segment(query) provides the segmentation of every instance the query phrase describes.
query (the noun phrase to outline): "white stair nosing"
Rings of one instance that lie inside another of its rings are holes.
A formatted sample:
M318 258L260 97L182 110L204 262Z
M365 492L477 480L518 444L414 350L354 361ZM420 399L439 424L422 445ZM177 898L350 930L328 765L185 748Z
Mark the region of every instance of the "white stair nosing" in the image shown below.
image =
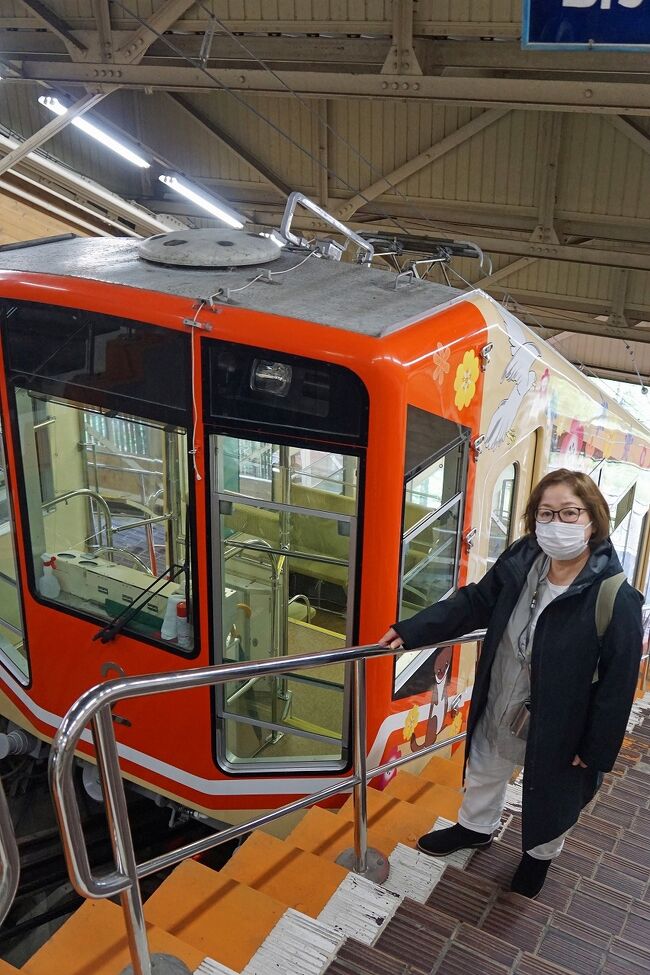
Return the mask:
M206 957L192 975L238 975L233 970L223 965L210 957Z
M257 950L243 970L241 975L321 975L338 950L344 939L344 934L332 927L289 908Z
M346 937L351 937L367 945L371 945L392 916L401 902L402 896L384 886L381 886L351 872L346 876L318 916L318 920L339 931Z
M443 859L430 856L399 843L389 857L390 873L383 885L386 889L398 894L402 897L407 897L420 903L425 903L440 879L447 863Z

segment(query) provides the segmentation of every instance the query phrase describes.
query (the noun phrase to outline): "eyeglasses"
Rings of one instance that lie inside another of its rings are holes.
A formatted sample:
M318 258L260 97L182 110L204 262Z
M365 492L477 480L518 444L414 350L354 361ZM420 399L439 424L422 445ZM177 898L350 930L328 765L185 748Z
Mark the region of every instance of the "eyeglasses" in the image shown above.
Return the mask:
M537 522L544 524L548 524L552 522L557 514L559 520L563 523L576 523L579 519L581 511L586 511L589 509L582 507L568 506L560 509L538 508L535 513L535 518Z

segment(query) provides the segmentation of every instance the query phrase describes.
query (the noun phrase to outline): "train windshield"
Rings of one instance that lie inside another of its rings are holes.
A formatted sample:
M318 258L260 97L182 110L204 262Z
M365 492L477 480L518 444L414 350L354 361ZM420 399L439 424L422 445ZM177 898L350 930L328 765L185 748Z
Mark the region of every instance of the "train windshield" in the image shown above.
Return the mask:
M351 624L358 501L358 458L338 452L217 435L212 437L213 465L213 517L218 529L218 547L214 554L218 578L215 602L221 604L221 630L215 634L215 645L224 647L223 661L253 661L345 646L352 638ZM343 664L271 678L257 678L225 684L219 704L223 719L219 758L230 768L281 767L339 766L345 761L346 697Z
M142 596L155 579L178 566L174 581L156 587L156 596L147 600L127 628L139 634L159 641L169 598L185 597L188 581L181 567L188 561L186 548L187 452L185 432L132 416L102 413L90 407L17 386L16 396L35 588L43 599L102 620L115 618Z

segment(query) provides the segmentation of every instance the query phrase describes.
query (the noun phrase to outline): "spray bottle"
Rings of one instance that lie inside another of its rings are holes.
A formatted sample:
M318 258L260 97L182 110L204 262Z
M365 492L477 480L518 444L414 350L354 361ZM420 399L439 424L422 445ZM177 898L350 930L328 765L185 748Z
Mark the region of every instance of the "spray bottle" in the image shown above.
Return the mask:
M61 587L59 582L54 573L56 566L56 556L48 553L41 554L42 570L42 574L37 583L37 587L40 594L44 597L50 599L55 599L60 595Z

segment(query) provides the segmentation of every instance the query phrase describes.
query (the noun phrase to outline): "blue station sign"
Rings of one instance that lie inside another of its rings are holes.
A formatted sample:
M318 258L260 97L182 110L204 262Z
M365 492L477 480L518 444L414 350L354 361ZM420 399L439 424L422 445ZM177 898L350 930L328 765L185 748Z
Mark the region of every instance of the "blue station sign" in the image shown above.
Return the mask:
M522 48L562 50L611 50L650 51L650 0L523 0Z

